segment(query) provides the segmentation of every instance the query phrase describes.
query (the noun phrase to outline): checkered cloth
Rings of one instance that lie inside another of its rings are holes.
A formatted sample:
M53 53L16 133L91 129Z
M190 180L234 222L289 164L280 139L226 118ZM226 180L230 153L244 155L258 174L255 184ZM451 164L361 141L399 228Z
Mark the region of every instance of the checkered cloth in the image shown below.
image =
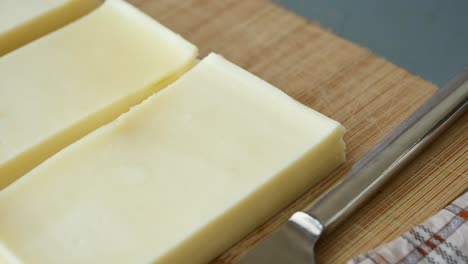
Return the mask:
M365 254L363 254L349 261L348 264L391 264L395 263L404 264L420 264L424 263L431 264L445 263L450 264L468 264L468 190L460 197L422 224L416 226L411 230L389 243L383 245Z

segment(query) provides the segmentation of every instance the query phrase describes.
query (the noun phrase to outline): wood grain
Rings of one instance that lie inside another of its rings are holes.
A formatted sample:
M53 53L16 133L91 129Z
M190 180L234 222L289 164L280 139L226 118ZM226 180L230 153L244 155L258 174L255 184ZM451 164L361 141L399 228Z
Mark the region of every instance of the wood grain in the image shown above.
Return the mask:
M346 170L366 152L408 116L436 90L435 86L376 56L369 51L342 39L322 28L318 24L309 22L267 1L255 0L187 0L183 1L163 0L132 0L131 2L145 12L198 46L202 57L212 51L219 53L281 89L297 100L341 122L347 129L346 140L348 161L338 170L311 189L261 227L213 261L213 263L230 263L253 244L284 222L294 211L299 210L337 182ZM454 128L407 168L364 207L334 232L325 237L316 248L320 263L341 263L354 256L396 236L434 213L461 193L468 185L468 145L467 116Z

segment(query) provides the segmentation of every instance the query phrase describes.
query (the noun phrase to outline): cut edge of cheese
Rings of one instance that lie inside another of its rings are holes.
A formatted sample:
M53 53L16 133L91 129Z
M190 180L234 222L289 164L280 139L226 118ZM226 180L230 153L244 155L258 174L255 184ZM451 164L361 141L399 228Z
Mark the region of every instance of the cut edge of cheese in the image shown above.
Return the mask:
M139 90L133 94L129 94L125 97L96 112L84 117L72 126L53 135L23 152L0 165L0 191L55 154L62 149L98 128L112 121L122 114L127 112L130 108L139 104L153 94L163 89L176 80L182 75L193 67L197 63L196 59L198 55L198 48L176 33L172 31L128 3L121 0L108 0L88 15L90 15L103 9L108 5L115 5L128 15L133 15L137 13L142 17L135 23L151 23L159 33L170 41L178 42L178 45L187 49L187 54L190 54L189 50L193 52L184 64L180 65L180 68L163 78ZM50 34L43 37L44 40L52 35ZM81 21L79 20L70 24L70 26ZM122 111L115 111L115 109L125 109ZM12 52L6 56L14 55ZM33 45L38 42L34 42L30 44Z
M139 93L133 94L121 100L107 106L106 108L99 111L98 117L94 114L87 116L69 128L49 137L50 138L38 144L3 164L1 171L5 174L0 176L0 191L8 186L25 174L57 153L61 150L102 126L107 124L126 112L115 112L114 108L126 108L128 111L132 107L138 105L157 91L163 89L168 85L179 78L182 74L190 69L193 65L193 62L184 66L182 69L166 79L152 86L143 93ZM128 107L129 101L132 104ZM73 138L73 140L68 139Z
M99 0L70 0L61 5L26 21L4 32L0 32L0 57L19 48L72 22L87 14L99 6L103 2Z

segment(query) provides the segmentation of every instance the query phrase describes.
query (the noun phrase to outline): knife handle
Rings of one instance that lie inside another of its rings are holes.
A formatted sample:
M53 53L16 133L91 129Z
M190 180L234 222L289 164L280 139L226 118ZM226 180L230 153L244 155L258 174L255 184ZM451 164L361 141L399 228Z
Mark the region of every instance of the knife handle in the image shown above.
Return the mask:
M328 232L346 218L349 214L362 205L364 201L374 194L378 189L402 167L412 159L447 127L467 110L468 106L468 68L442 88L414 113L355 164L347 173L343 181L322 196L315 202L304 210L302 210L320 222L322 229Z

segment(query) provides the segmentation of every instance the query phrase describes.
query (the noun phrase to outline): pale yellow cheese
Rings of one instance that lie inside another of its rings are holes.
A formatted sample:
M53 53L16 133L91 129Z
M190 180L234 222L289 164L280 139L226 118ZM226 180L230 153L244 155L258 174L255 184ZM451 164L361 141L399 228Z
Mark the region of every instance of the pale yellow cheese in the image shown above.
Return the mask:
M113 119L164 86L191 66L196 58L197 48L127 3L119 0L109 0L89 15L22 48L0 58L0 189L13 181L57 151L80 137Z
M98 6L103 1L97 0L0 0L0 57L5 54L18 48L71 22L86 14Z
M205 263L233 244L338 166L344 159L343 127L338 123L302 105L267 83L216 55L211 54L178 80L106 126L97 130L63 150L5 189L0 194L0 256L27 263L43 264L106 263Z

